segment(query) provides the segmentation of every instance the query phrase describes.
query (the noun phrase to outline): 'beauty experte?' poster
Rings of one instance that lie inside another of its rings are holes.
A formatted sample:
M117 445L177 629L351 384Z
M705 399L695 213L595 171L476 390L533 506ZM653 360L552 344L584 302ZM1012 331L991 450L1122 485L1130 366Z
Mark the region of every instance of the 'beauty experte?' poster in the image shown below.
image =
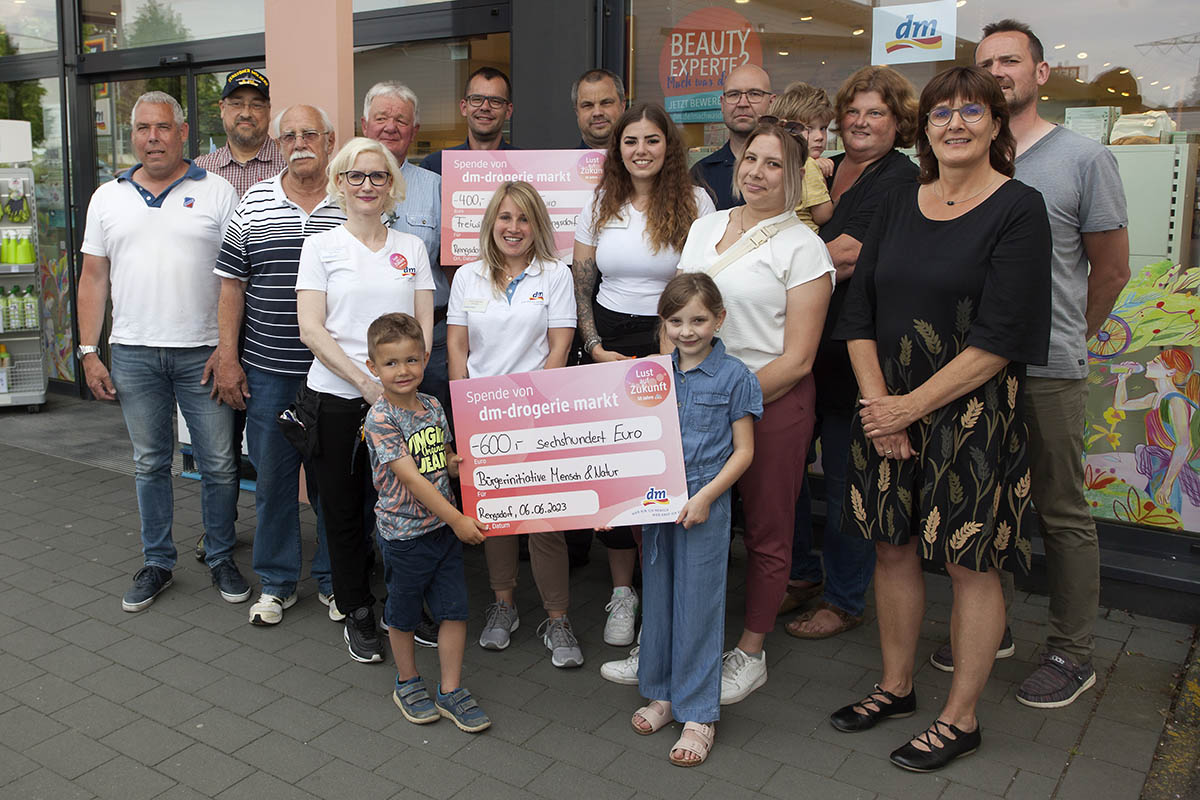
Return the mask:
M455 449L464 459L460 466L464 511L488 526L488 535L498 535L675 521L688 498L670 357L655 357L451 382L456 437Z

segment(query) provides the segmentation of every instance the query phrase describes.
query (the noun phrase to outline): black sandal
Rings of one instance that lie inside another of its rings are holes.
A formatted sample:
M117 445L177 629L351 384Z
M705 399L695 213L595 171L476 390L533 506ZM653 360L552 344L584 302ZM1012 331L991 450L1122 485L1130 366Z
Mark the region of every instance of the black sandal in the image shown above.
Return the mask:
M829 718L832 726L842 732L861 732L869 729L885 718L904 718L912 715L916 709L915 688L902 698L882 689L876 683L875 691L862 701L844 707L832 713ZM871 710L865 706L869 703L875 705L877 710Z
M950 724L938 719L925 731L906 744L891 753L890 760L896 765L908 770L918 772L931 772L940 769L959 757L965 756L975 752L981 744L981 730L978 724L974 731L965 732ZM930 749L922 751L913 744L918 740ZM950 738L938 729L946 729L955 738Z

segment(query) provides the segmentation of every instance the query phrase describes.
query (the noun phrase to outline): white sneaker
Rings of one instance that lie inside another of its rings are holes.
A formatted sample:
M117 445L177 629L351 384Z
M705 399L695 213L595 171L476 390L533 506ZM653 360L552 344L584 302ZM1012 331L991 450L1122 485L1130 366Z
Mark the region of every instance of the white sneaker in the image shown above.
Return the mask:
M752 657L736 647L723 655L721 682L720 704L724 705L736 703L742 700L755 690L765 684L767 677L765 650L761 653L759 658Z
M609 613L606 623L603 637L606 644L617 646L627 646L633 643L638 605L638 597L635 591L629 587L615 587L606 609Z
M601 677L611 682L623 685L638 685L638 670L640 645L633 647L627 658L604 663L600 670Z
M286 598L281 598L263 591L258 600L249 608L249 620L250 624L266 626L279 624L283 618L283 611L295 604L297 598L294 592Z
M319 593L318 598L321 603L328 607L328 615L330 619L335 622L344 622L346 615L340 612L337 608L334 595L330 594Z

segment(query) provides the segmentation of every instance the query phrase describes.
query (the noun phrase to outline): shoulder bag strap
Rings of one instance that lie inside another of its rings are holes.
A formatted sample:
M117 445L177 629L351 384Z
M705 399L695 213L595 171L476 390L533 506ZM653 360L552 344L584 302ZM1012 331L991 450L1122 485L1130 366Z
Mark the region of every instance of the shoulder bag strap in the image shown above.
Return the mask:
M716 276L735 261L756 249L778 233L802 222L794 215L781 222L763 226L757 230L743 236L728 249L718 260L708 267L705 271L714 280Z

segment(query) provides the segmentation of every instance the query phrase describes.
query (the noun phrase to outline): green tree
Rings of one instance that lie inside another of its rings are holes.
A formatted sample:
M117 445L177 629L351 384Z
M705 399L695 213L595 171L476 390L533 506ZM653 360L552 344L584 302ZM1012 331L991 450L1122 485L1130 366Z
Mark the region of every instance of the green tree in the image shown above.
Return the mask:
M40 145L44 139L42 99L46 92L38 80L0 82L0 119L26 120L31 123L33 145ZM16 54L17 50L7 32L0 30L0 57Z

